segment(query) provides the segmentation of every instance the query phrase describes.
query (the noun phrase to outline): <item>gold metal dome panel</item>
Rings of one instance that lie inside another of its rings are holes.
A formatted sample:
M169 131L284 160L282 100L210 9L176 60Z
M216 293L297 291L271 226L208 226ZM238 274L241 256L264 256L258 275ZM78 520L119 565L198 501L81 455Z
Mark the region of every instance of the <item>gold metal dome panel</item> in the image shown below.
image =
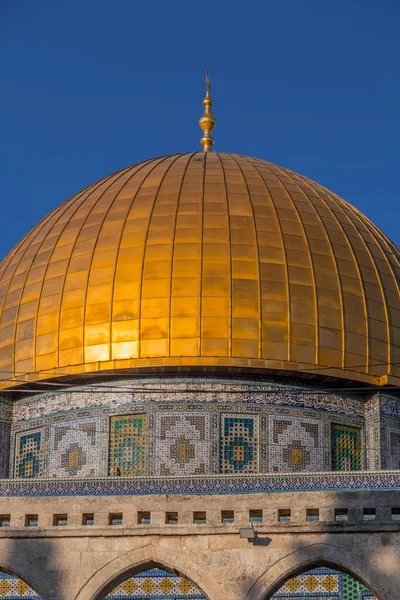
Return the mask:
M149 160L106 177L65 202L29 232L0 265L0 366L2 387L64 375L123 369L170 368L243 368L285 370L328 375L381 384L396 380L400 375L400 340L399 250L362 213L325 188L296 173L258 159L223 153L187 153Z

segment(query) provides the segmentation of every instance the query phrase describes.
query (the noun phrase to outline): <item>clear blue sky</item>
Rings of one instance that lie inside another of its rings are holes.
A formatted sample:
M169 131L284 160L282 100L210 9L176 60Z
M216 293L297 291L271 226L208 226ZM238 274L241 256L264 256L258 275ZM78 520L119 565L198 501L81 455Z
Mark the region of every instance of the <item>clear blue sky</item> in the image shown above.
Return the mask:
M196 149L199 145L205 68L210 70L216 119L215 149L260 157L288 167L322 183L362 210L400 246L399 216L400 98L400 3L396 0L259 0L255 1L127 0L0 0L1 93L0 98L0 165L1 181L0 258L42 217L78 190L115 170L153 156Z

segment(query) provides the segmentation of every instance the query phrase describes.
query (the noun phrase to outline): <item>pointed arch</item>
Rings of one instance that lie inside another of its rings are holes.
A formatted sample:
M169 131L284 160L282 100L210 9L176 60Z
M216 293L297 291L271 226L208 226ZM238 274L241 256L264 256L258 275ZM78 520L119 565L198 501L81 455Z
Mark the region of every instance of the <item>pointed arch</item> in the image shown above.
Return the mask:
M392 600L396 595L396 590L392 589L392 586L386 573L378 572L371 563L364 560L350 550L328 544L313 544L296 551L279 560L271 567L262 574L248 591L244 600L280 600L275 595L278 591L288 580L318 567L326 567L348 575L358 581L375 594L372 598L367 596L365 600Z
M208 571L206 565L198 565L193 556L171 548L152 543L124 553L112 560L101 568L86 582L75 596L74 600L104 600L115 587L131 577L147 570L154 568L161 569L184 578L190 582L209 600L218 600L224 596L223 591Z
M369 589L361 582L356 578L342 570L339 570L324 564L320 564L304 571L294 574L281 584L283 585L278 585L273 593L269 595L268 600L286 600L298 598L300 593L305 600L320 600L321 594L332 593L336 593L335 597L339 600L378 600L376 594Z
M140 598L151 600L153 597L161 595L167 599L174 598L178 595L185 600L208 600L207 596L192 582L188 578L167 570L161 565L150 562L145 569L140 570L136 567L127 573L120 574L117 579L109 583L103 591L99 595L97 600L110 600L124 598L130 600L137 597L137 595L140 591Z

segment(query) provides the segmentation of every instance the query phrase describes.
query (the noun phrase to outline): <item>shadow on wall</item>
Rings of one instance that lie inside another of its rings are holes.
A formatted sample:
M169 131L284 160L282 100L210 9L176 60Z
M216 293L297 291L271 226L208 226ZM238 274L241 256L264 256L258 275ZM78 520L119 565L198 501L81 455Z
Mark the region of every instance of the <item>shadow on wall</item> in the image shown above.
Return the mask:
M63 600L64 596L61 587L62 572L57 570L57 560L55 547L48 541L40 538L40 543L34 538L29 539L10 539L4 540L3 550L0 561L0 595L8 600Z

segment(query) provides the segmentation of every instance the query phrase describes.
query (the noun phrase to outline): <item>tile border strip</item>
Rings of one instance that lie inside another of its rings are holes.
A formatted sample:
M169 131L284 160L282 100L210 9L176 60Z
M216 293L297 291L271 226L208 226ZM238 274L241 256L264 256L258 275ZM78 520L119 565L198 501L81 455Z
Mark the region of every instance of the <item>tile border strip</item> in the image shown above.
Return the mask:
M297 492L380 491L400 491L400 470L394 471L356 472L340 473L334 472L249 475L235 475L172 477L144 477L126 478L116 477L85 479L74 478L64 479L0 480L0 497L40 497L71 496L133 496L167 494L233 494Z

